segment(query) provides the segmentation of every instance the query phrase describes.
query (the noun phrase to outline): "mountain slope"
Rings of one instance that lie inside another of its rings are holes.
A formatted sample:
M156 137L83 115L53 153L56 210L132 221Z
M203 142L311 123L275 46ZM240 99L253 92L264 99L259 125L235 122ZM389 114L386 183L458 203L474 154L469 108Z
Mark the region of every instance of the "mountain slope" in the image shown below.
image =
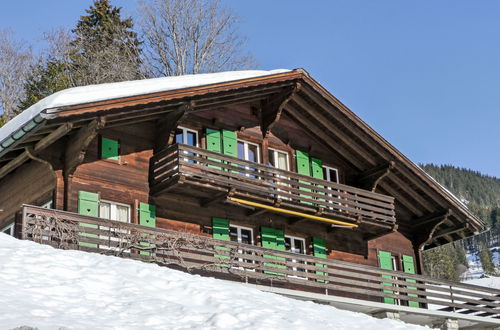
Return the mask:
M191 275L152 264L83 252L59 250L27 241L21 241L0 233L0 280L2 284L0 291L0 329L10 329L24 325L45 329L58 329L62 327L70 329L190 329L194 328L213 329L423 329L425 328L387 319L376 319L363 314L339 310L328 306L295 300L246 287L242 284Z

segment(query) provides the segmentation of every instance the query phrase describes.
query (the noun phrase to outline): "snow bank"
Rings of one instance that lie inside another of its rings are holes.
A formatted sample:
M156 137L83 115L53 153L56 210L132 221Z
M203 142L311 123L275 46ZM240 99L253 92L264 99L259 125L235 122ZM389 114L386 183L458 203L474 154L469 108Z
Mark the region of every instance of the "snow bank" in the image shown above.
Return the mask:
M0 129L0 143L17 130L46 109L113 99L122 97L135 96L178 89L194 87L257 77L287 72L291 70L281 69L266 71L260 70L230 71L226 72L203 74L178 76L112 83L84 86L67 89L53 94L43 99L21 113L10 121Z
M465 282L464 283L477 285L490 288L499 289L500 289L500 277L492 276L490 277L481 278L477 279L473 279Z
M189 329L193 328L214 329L390 329L424 329L421 327L387 319L376 319L363 314L339 310L328 306L295 300L249 288L241 284L191 275L152 264L77 251L64 251L26 241L21 241L0 233L0 305L2 309L0 316L0 329L10 329L23 325L33 326L42 329L57 329L61 327L72 329Z

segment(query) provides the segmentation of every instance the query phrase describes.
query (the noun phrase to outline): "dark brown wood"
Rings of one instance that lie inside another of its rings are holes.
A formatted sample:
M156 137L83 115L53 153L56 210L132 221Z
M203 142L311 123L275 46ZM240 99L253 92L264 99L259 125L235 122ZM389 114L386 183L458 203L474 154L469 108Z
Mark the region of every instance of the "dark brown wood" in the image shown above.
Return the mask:
M262 136L265 138L272 128L280 118L283 110L286 105L289 101L297 92L300 88L300 84L296 82L295 86L294 86L281 92L278 96L274 97L270 97L266 99L261 102L261 109L260 113L261 119L261 126Z

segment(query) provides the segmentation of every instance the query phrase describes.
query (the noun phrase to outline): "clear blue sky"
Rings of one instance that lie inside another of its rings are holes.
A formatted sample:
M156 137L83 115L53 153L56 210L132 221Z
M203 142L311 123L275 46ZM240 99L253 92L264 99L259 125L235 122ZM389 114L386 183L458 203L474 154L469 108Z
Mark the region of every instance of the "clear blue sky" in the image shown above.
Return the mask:
M302 67L390 142L415 162L424 163L451 164L476 170L500 178L500 1L391 1L355 0L333 1L238 1L222 0L226 4L232 7L241 18L240 31L249 38L248 47L258 60L262 69ZM61 0L33 1L4 1L0 13L0 28L11 28L18 37L35 43L43 32L58 26L73 26L91 2ZM134 0L110 0L113 4L123 7L128 14L133 14L136 4Z

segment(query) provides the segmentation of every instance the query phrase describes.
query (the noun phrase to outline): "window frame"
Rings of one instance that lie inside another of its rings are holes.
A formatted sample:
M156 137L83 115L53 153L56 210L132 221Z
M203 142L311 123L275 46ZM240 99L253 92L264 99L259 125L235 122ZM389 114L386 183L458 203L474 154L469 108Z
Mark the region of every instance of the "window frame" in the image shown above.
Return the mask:
M242 229L251 231L250 232L250 235L251 241L250 245L255 245L254 241L254 237L253 228L237 225L229 224L229 234L231 239L231 227L236 228L237 230L237 243L246 244L241 242L241 231Z
M291 253L297 254L300 255L305 255L307 254L307 250L306 239L301 237L289 235L284 235L285 247L285 251ZM290 239L290 247L293 247L296 240L302 242L303 246L303 253L293 252L291 251L293 250L286 250L286 238ZM294 259L289 259L287 260L293 263L297 263L297 266L288 266L288 269L295 271L300 271L305 273L303 274L307 273L307 269L300 268L301 263ZM288 277L307 280L307 277L303 276L291 275L287 275L287 278Z
M324 165L322 165L322 168L326 170L326 171L323 172L326 173L324 180L329 182L338 183L339 183L339 173L338 169L330 166ZM336 179L336 181L332 181L330 177L330 171L332 171L332 169L335 173Z
M186 144L187 146L187 143L185 143L187 140L187 133L190 132L195 134L195 142L196 142L194 147L199 147L199 135L197 130L196 130L181 126L179 126L175 129L178 130L182 130L183 141L182 144ZM178 142L176 141L176 143L180 143ZM176 134L177 136L177 133Z
M277 156L279 153L287 155L286 156L286 169L281 169L282 170L290 171L290 156L288 151L285 151L271 147L268 147L268 154L273 153L273 156L275 164L278 164L278 158ZM273 167L277 169L280 169L279 167L273 166ZM272 166L272 165L268 165L271 166Z
M3 233L12 236L14 236L15 232L15 222L13 222L7 225L3 228L0 231L0 233ZM6 233L7 229L10 232Z
M99 200L99 205L98 214L99 218L115 221L124 222L119 220L113 219L112 214L117 215L116 211L117 212L116 206L124 206L128 208L128 213L127 220L128 221L123 223L131 223L131 211L132 209L130 205L128 204L106 200ZM110 204L110 218L103 218L101 215L101 205L102 203L106 203Z
M244 144L244 158L239 158L239 152L238 154L238 158L247 161L254 162L258 164L262 163L261 162L261 154L260 156L261 151L260 144L258 143L251 142L247 140L239 139L237 139L237 143L241 143L240 142ZM257 160L255 161L248 160L248 145L252 145L257 147L256 153L257 157Z

